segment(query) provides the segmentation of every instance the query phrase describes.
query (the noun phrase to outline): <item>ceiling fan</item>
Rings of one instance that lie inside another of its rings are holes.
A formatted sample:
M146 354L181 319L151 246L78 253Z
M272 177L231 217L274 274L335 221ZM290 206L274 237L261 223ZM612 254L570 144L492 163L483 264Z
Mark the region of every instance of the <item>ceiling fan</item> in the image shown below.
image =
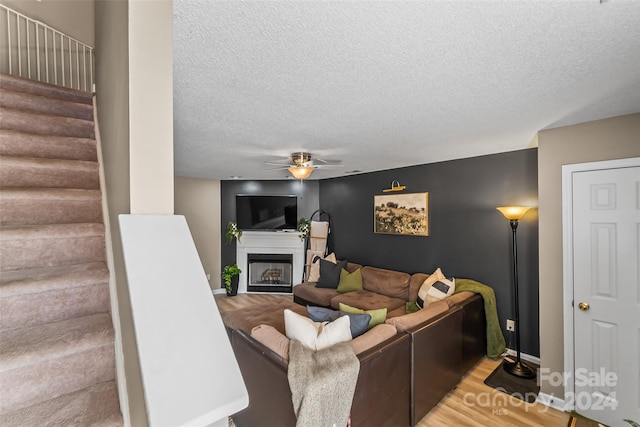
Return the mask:
M320 159L312 159L311 153L305 152L295 152L288 158L286 164L274 162L266 162L266 164L280 166L280 168L276 168L271 170L287 169L295 179L306 179L318 168L339 167L343 167L343 165ZM323 164L317 164L314 162L319 162Z

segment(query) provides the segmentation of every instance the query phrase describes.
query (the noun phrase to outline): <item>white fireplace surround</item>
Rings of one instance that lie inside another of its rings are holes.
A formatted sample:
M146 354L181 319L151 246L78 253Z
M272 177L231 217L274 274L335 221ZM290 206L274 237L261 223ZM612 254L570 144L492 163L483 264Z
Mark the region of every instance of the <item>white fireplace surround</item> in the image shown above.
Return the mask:
M244 231L240 239L236 244L236 263L242 271L239 276L238 293L247 293L248 273L248 254L291 254L293 259L293 286L301 282L304 266L304 243L301 239L298 231Z

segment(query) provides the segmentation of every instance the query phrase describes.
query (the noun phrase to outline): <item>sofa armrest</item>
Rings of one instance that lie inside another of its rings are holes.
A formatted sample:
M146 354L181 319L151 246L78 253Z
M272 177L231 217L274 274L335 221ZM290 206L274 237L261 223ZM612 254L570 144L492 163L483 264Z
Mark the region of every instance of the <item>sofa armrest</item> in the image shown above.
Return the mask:
M233 330L232 335L232 344L249 396L249 404L247 408L233 415L234 422L240 427L280 426L284 427L295 426L296 422L287 375L287 362L281 357L253 338L242 330Z
M481 359L486 355L487 349L487 342L486 319L484 305L484 301L480 293L475 295L456 304L463 309L462 340L462 375L464 375Z
M366 427L370 426L391 427L401 427L410 425L410 379L411 375L410 356L410 337L406 334L399 334L374 347L359 354L360 370L352 404L351 423L352 427Z
M462 360L462 332L463 310L457 306L419 326L408 331L412 342L411 367L412 425L416 423L423 417L448 393L459 383L462 378L461 372Z

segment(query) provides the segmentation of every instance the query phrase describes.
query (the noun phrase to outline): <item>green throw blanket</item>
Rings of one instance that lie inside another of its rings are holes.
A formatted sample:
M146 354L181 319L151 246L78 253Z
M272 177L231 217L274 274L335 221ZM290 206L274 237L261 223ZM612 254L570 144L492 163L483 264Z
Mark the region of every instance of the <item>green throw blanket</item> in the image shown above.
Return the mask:
M496 300L494 292L492 288L479 282L469 279L461 279L455 278L455 293L464 291L468 291L481 294L483 298L485 311L486 321L487 356L494 359L500 357L504 352L506 348L506 343L501 329L499 324L499 320L497 314Z

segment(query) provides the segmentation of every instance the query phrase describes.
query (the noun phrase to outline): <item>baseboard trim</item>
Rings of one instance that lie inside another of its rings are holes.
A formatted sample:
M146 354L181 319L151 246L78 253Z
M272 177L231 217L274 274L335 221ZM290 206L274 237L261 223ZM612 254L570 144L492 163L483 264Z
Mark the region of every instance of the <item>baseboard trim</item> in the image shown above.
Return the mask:
M224 294L226 293L226 289L224 288L217 288L212 290L212 294L216 295L217 294Z
M539 366L540 366L540 358L527 354L521 352L521 359L529 362L534 363ZM516 351L512 349L507 349L507 354L514 357L517 355Z
M566 405L565 401L551 394L544 393L539 391L536 401L548 407L564 412L566 411L565 407Z

